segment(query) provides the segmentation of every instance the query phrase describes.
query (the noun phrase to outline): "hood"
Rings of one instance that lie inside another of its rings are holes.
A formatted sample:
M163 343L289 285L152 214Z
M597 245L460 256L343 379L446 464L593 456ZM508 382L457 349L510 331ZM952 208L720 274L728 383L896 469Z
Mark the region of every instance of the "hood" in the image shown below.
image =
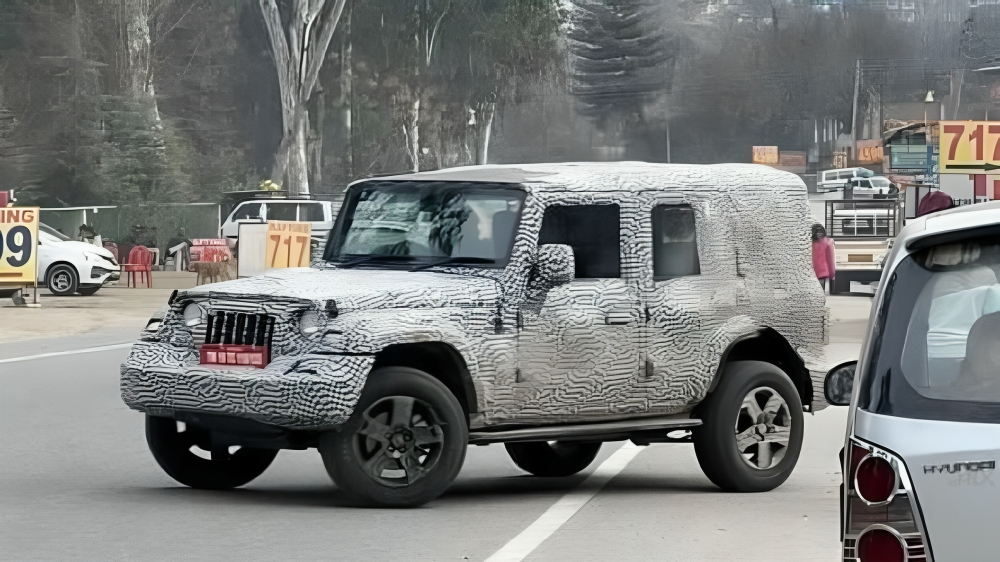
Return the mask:
M483 277L418 271L414 272L393 270L339 269L322 270L301 268L274 270L258 276L231 281L200 286L182 293L188 296L223 296L231 298L270 296L317 302L333 299L340 311L350 310L388 308L495 307L500 295L497 281Z
M109 260L114 260L113 254L108 249L84 242L71 240L67 241L52 242L46 241L42 246L49 245L64 250L70 250L80 252L87 252L97 254Z

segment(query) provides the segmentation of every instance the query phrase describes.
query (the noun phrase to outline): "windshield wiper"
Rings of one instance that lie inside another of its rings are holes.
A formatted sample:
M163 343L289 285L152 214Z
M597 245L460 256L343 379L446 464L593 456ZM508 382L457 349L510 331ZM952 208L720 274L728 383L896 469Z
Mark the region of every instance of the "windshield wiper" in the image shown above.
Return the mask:
M412 256L402 255L383 255L375 254L373 255L363 255L344 261L334 262L338 268L347 268L366 263L378 261L412 261L416 258Z
M417 271L426 269L437 266L451 264L491 264L496 263L496 260L488 258L476 257L450 257L427 263L421 264L409 269L408 271Z

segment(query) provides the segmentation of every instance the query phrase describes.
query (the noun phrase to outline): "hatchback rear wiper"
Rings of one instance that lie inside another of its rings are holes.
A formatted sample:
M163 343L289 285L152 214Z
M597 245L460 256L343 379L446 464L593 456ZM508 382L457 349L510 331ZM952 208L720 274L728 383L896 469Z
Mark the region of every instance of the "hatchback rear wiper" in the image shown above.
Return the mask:
M496 263L496 260L488 258L476 257L449 257L443 259L427 263L421 264L409 269L408 271L417 271L437 266L451 264L491 264Z

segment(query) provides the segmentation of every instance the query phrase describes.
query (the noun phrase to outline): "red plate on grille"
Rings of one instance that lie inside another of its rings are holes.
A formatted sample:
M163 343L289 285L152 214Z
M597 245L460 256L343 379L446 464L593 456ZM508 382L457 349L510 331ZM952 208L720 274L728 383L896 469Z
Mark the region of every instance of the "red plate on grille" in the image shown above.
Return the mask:
M227 366L246 366L264 368L269 362L269 348L265 346L257 346L238 344L204 344L200 350L200 364L204 365Z

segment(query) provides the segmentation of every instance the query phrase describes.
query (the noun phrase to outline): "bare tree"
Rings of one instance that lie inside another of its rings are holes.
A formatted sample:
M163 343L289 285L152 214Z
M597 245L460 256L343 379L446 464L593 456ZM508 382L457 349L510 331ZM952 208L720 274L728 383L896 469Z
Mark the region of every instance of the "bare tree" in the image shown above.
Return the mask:
M310 134L309 103L317 88L318 78L330 43L347 0L288 0L282 4L289 12L283 16L276 0L259 0L269 37L278 77L282 109L283 135L272 173L272 179L283 184L290 193L301 194L309 193L309 168L307 158Z

